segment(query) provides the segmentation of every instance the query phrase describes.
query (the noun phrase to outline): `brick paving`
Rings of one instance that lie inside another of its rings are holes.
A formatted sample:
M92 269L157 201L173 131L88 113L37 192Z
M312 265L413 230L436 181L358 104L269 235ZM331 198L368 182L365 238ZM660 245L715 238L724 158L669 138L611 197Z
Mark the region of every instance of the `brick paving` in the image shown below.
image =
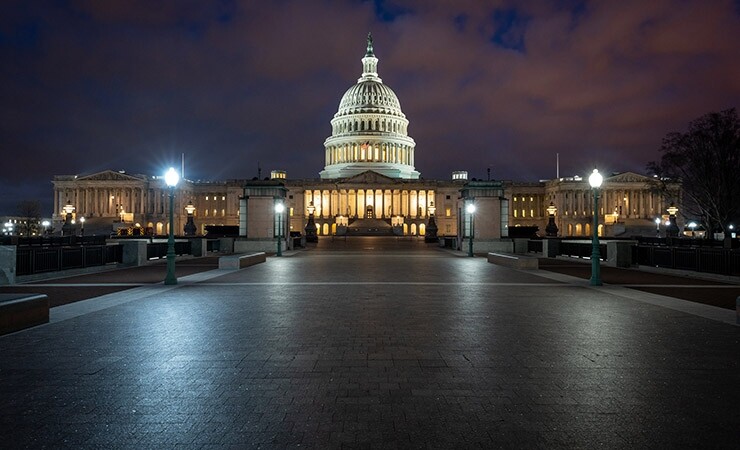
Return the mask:
M320 243L318 247L235 272L213 270L183 277L177 286L152 285L110 295L123 302L96 311L83 309L103 300L94 299L53 309L83 311L78 315L0 338L0 441L7 448L291 448L737 448L740 441L740 327L634 300L577 282L555 280L543 271L516 271L412 241L358 239Z
M735 284L683 275L672 275L650 272L634 268L615 268L601 265L601 276L604 283L615 285L620 285L646 292L677 298L732 310L736 310L736 300L740 295L740 284ZM590 262L568 258L540 258L540 269L564 274L589 280L591 274Z

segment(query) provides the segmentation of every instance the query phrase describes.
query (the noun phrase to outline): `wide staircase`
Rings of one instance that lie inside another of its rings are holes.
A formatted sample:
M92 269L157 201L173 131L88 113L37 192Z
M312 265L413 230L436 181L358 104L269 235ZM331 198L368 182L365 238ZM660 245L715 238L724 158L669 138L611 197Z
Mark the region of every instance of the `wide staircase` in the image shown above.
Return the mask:
M394 232L393 228L388 221L372 218L363 218L361 219L357 219L348 225L347 230L347 236L393 236Z

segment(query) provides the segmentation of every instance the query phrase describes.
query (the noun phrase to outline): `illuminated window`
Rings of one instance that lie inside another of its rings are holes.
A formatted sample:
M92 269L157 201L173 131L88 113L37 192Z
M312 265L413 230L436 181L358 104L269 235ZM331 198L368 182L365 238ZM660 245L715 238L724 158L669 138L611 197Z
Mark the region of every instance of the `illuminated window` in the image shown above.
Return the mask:
M532 209L530 209L530 217L534 217L534 210Z
M521 212L522 214L523 219L525 216L526 218L526 212L523 208Z
M446 217L450 217L451 215L451 208L448 207L445 209L445 213Z
M207 217L208 217L208 211L206 208L204 211L204 216Z
M226 201L225 200L225 196L222 196L222 200Z
M213 213L214 218L217 214L217 211L214 207L213 212Z
M221 214L223 218L225 215L225 209L222 209Z
M294 208L292 207L290 207L289 211L289 215L291 218L294 214Z
M209 200L209 196L206 196L205 199L207 202Z
M518 212L515 208L513 211L513 214L516 219L518 216Z

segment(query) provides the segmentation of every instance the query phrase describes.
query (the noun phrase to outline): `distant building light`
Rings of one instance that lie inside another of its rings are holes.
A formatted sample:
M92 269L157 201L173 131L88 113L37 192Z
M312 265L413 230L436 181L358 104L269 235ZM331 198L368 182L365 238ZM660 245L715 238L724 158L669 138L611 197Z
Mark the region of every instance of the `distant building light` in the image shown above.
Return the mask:
M466 171L453 171L452 174L452 180L467 180L468 178L468 172Z

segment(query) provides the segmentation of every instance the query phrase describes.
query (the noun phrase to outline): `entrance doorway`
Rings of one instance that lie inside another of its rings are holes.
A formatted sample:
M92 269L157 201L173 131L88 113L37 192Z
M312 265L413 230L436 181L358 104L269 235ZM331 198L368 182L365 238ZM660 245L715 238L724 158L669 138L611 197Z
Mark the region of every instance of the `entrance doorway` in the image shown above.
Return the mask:
M366 208L366 218L368 218L370 219L374 218L374 213L373 206L369 205Z

